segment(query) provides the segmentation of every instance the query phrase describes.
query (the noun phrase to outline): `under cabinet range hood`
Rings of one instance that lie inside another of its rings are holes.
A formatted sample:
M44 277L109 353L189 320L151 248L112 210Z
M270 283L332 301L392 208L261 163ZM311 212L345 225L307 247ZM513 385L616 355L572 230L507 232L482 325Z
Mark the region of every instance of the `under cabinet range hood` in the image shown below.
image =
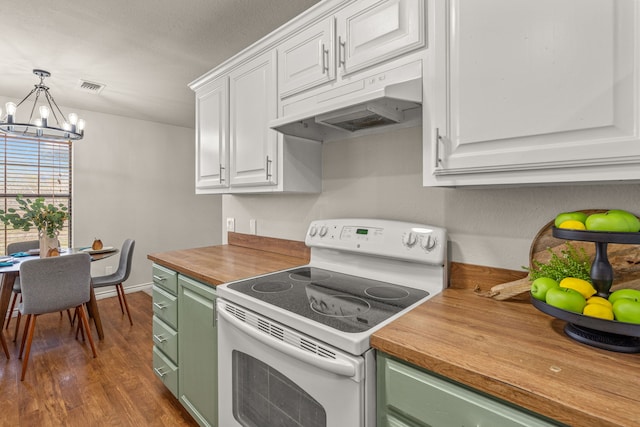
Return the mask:
M415 77L402 80L394 78L393 71L351 82L314 95L297 102L284 106L284 116L270 122L270 127L284 134L321 141L341 139L382 131L394 125L407 127L420 124L422 116L422 77Z

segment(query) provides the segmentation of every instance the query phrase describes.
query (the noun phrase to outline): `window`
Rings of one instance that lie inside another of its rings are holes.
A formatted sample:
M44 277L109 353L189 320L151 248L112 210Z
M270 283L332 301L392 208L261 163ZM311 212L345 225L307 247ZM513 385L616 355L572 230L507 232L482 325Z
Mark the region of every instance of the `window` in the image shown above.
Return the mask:
M69 247L71 240L71 193L72 147L71 142L63 142L41 139L25 138L0 134L0 183L2 194L0 194L0 207L5 211L9 208L17 208L16 196L21 195L25 198L33 199L39 197L45 198L45 202L57 205L61 203L67 206L70 217L59 235L60 247ZM38 230L32 228L29 232L13 229L12 225L6 226L0 221L0 228L2 232L0 238L0 251L5 252L7 244L13 242L38 239Z

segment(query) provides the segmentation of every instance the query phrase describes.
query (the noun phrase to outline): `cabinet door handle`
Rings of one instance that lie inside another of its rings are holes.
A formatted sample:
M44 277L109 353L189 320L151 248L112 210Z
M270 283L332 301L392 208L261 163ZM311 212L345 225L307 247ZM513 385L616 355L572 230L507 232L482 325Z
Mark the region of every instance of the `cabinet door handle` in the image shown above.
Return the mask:
M338 36L338 65L343 67L345 66L346 58L346 42L342 40L342 36Z
M222 183L226 180L224 178L224 174L223 172L225 169L222 164L219 164L219 182Z
M266 181L269 181L272 176L271 170L271 166L272 160L271 160L268 155L266 158Z
M328 66L329 58L329 50L325 49L325 45L323 44L321 45L322 61L322 73L325 74L329 72L329 64Z
M167 308L167 305L162 303L155 303L154 301L153 305L157 308L161 310L163 310Z
M161 344L167 341L167 340L168 339L161 335L158 335L154 334L153 337L154 341L155 341L159 344Z
M445 141L443 139L439 132L439 128L435 128L435 139L434 160L434 165L436 169L440 167L441 165L442 160L440 157L440 143Z
M162 282L166 280L166 277L155 275L153 275L153 279L156 281Z

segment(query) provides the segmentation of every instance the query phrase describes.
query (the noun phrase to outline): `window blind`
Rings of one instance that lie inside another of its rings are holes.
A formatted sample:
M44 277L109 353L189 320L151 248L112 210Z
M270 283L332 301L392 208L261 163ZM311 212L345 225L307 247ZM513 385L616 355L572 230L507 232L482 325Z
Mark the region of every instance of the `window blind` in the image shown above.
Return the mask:
M15 197L21 195L26 199L44 198L46 203L51 203L55 205L63 204L68 208L69 218L59 235L60 247L69 247L71 242L72 172L72 145L70 141L55 141L4 135L0 135L0 186L2 193L0 197L0 206L5 212L10 208L19 208ZM0 248L5 254L7 244L14 242L38 239L38 230L33 228L28 232L14 229L11 225L6 226L0 221L2 232L0 238Z

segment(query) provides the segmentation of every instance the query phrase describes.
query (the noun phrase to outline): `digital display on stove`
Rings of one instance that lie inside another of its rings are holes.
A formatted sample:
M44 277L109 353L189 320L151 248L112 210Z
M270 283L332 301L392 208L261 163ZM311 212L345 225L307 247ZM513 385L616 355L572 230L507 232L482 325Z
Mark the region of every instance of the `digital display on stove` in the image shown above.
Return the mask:
M426 291L312 267L303 267L228 284L228 288L255 298L266 304L271 304L291 312L344 332L364 332L429 295Z
M359 228L356 230L356 234L363 235L367 235L369 230L367 229Z

